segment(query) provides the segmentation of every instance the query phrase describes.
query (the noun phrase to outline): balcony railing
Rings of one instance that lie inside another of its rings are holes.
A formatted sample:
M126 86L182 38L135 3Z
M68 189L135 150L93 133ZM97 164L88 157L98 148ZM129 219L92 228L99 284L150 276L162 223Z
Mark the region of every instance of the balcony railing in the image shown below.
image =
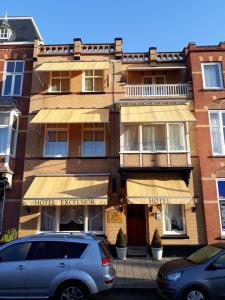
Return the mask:
M126 97L149 97L174 96L187 96L188 94L188 84L154 84L152 85L126 85L125 88Z

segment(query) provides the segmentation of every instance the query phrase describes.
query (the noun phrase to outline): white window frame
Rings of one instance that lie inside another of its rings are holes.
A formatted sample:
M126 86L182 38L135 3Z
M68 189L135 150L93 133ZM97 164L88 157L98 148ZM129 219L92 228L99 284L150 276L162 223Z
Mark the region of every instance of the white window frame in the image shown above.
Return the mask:
M225 156L225 138L223 134L223 128L225 128L225 126L223 126L222 118L222 114L223 112L225 116L225 110L209 110L208 113L209 122L210 126L210 131L211 143L211 147L213 156ZM213 145L213 141L212 128L214 128L211 123L210 113L217 113L219 117L219 127L220 139L222 151L222 153L218 153L214 152Z
M53 76L53 72L55 72L53 71L51 72L50 73L50 85L48 89L48 92L53 93L69 93L71 90L71 73L69 70L68 72L68 76L61 76L61 72L66 72L68 71L57 71L60 72L60 76ZM67 91L62 91L61 88L61 79L68 79L69 81L69 90ZM58 91L53 91L52 88L52 80L55 79L60 79L60 90Z
M0 31L0 39L2 40L7 39L8 40L9 39L11 34L10 35L11 32L12 31L6 28L1 28ZM3 35L7 34L6 35L6 36Z
M4 66L4 76L2 90L2 96L6 96L4 97L11 96L20 96L22 95L23 83L24 78L25 62L24 60L6 60ZM23 64L23 71L21 72L7 72L7 66L8 62L12 62L16 64L18 62L24 63ZM6 82L6 79L7 75L11 75L12 76L11 93L6 95L4 94ZM16 75L21 75L21 81L20 90L19 94L14 94L13 92L15 83L15 79Z
M102 76L96 75L94 75L95 73L95 70L84 70L82 74L82 92L91 93L98 93L98 92L100 93L104 91L104 70L96 70L96 71L100 71L102 72ZM93 80L93 90L91 91L86 91L85 86L85 79L87 78L92 78ZM95 78L102 78L102 89L100 90L95 90ZM93 71L93 75L94 76L86 76L85 73L87 71Z
M105 157L106 155L106 128L105 123L100 123L104 126L102 128L98 127L94 127L96 126L94 125L99 123L90 123L93 124L93 127L85 127L85 124L82 124L82 133L81 150L81 157ZM104 153L102 155L96 154L89 154L87 155L83 153L84 136L84 132L87 131L100 131L104 132Z
M52 157L59 158L68 157L69 147L69 126L67 123L65 127L57 127L57 125L56 123L56 127L52 127L48 128L47 126L51 124L45 124L44 136L43 151L43 157ZM47 131L67 131L67 151L66 156L58 155L49 155L45 154L46 138Z
M187 127L185 122L167 122L165 123L144 123L140 124L130 123L125 123L123 124L121 129L122 141L122 148L120 152L120 154L133 153L133 154L138 153L186 153L188 152L188 147L186 131L187 133ZM166 136L165 138L167 150L157 150L155 151L143 150L143 126L150 126L152 125L165 125L166 129L165 127ZM183 150L170 150L169 137L169 124L182 124L184 129L183 134L184 132L183 138L185 149ZM139 150L124 150L124 134L125 132L124 127L129 126L134 126L135 124L138 128L138 138Z
M71 231L74 232L84 232L86 233L91 232L88 229L89 214L88 210L89 206L84 206L84 231ZM56 206L56 231L59 232L72 232L70 231L60 231L60 206ZM103 230L101 231L91 231L92 233L97 234L104 234L105 232L105 206L103 205L99 205L102 207L103 213ZM41 213L42 215L41 207L39 207L39 216L38 220L37 233L42 233L47 231L41 231Z
M144 79L147 78L152 78L152 85L158 84L156 82L156 78L162 77L164 79L164 83L158 85L161 85L166 84L166 76L164 75L145 75L143 76L142 77L142 84L144 84ZM147 83L146 85L148 85ZM149 85L151 85L150 83Z
M165 207L166 206L162 205L162 212L163 228L163 234L168 236L171 235L175 235L173 236L178 235L176 236L182 235L186 235L187 233L186 223L185 210L185 205L183 204L167 204L170 205L181 205L182 213L183 224L184 230L182 231L166 231L165 218Z
M205 89L223 89L224 87L223 75L222 70L221 62L204 62L206 63L202 63L201 66L202 71L203 87ZM219 73L220 83L220 87L207 87L206 84L204 68L204 66L206 66L207 65L218 65L219 67Z
M216 178L216 189L217 197L217 201L219 216L220 230L222 239L223 238L225 238L225 229L223 232L222 227L221 217L220 202L219 191L218 186L218 182L221 181L225 181L225 178ZM224 200L225 202L225 199Z

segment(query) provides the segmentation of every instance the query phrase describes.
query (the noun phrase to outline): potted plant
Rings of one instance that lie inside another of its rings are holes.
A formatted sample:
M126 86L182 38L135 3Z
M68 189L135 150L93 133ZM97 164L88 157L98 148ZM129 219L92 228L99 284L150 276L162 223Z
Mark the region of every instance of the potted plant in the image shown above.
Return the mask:
M124 260L126 259L127 251L127 245L125 236L121 228L120 228L117 235L116 244L116 248L117 256L119 260Z
M14 228L10 228L12 229L9 229L5 232L1 238L0 242L3 244L7 243L13 240L18 238L18 233L16 229Z
M151 248L153 259L157 260L161 260L162 259L163 249L161 238L159 232L157 228L155 230L151 244Z

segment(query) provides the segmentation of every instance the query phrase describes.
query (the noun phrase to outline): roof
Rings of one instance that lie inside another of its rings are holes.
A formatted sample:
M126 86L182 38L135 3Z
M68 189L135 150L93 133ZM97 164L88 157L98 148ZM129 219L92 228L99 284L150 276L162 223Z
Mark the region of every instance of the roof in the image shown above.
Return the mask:
M7 19L1 16L0 21L0 28L6 28L6 24L8 28L12 30L13 34L10 36L9 40L5 40L1 41L0 39L0 42L12 43L25 42L33 43L35 39L42 41L42 38L36 25L33 18L31 17L7 17Z

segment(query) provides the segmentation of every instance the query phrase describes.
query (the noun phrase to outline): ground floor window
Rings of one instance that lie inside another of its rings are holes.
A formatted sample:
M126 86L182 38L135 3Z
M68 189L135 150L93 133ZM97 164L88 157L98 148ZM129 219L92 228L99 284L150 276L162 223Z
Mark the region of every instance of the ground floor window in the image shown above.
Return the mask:
M219 203L220 215L221 231L224 235L225 233L225 179L218 179L217 182L217 191Z
M184 234L185 232L184 212L184 205L178 205L172 204L170 205L164 205L164 233L167 234Z
M84 206L62 207L56 207L53 206L49 207L41 207L40 226L40 231L83 231L87 232L89 231L98 233L103 233L104 229L104 224L103 226L104 221L103 206Z

